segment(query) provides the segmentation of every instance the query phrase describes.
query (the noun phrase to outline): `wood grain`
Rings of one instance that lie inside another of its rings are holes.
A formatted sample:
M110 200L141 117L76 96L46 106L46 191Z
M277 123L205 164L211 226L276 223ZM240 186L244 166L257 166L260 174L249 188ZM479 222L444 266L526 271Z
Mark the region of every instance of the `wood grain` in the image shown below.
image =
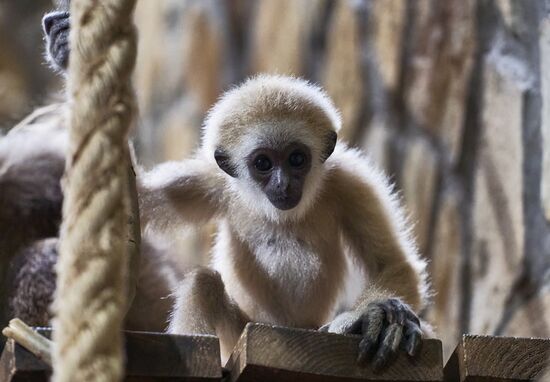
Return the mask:
M373 381L442 381L443 377L441 342L437 340L425 340L419 356L413 359L401 352L393 364L381 373L375 373L370 366L362 367L357 366L356 361L360 336L339 335L308 330L294 329L258 324L248 324L237 344L226 366L230 382L257 381L283 381L287 382L296 381L310 382L315 381L331 382L368 380Z
M125 331L127 362L126 366L127 372L126 382L161 381L165 382L174 381L219 381L221 377L219 342L215 336L179 336L156 333ZM47 382L51 371L48 365L38 359L22 347L9 340L0 358L0 381L5 382L39 381ZM41 333L49 337L51 333L51 329L38 329Z
M533 381L542 376L550 360L550 339L522 338L464 335L444 368L445 381L452 382L505 381Z

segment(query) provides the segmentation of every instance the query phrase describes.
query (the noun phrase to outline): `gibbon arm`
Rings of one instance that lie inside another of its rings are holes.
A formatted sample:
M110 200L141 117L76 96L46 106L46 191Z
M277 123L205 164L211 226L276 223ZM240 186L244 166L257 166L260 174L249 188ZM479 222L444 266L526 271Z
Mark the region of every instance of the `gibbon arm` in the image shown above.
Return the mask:
M406 221L384 176L371 166L367 158L363 158L356 151L345 151L339 153L333 162L332 177L327 183L331 185L336 204L335 208L340 212L340 221L344 241L350 248L356 259L365 266L369 279L365 288L352 310L341 313L321 329L337 333L347 333L360 334L363 338L359 345L358 362L364 363L372 359L374 369L380 369L386 366L395 356L401 346L411 357L418 353L424 326L419 319L417 313L422 308L426 285L424 270L425 264L418 256L416 248L405 227Z
M345 240L358 260L364 264L369 276L369 282L358 303L358 307L365 307L369 303L377 300L391 298L400 298L416 311L420 310L424 302L423 295L425 282L423 273L424 263L418 256L416 247L409 237L405 227L405 220L394 197L391 193L384 177L376 172L356 175L342 171L339 175L338 182L344 195L341 199L342 223L343 234Z
M138 176L138 195L140 204L141 222L143 228L152 228L156 231L165 232L182 225L200 225L206 223L222 210L223 203L222 198L225 183L224 176L215 165L199 159L191 159L178 162L170 162L164 163L145 173Z

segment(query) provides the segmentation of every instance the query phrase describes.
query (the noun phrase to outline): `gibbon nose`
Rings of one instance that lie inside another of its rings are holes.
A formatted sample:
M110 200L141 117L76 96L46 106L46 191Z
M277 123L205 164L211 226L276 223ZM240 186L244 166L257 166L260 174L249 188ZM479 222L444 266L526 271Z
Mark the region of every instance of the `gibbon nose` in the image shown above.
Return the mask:
M280 169L278 169L273 176L275 177L275 189L279 192L284 193L286 194L289 188L289 185L290 181L289 177L285 172L284 170Z

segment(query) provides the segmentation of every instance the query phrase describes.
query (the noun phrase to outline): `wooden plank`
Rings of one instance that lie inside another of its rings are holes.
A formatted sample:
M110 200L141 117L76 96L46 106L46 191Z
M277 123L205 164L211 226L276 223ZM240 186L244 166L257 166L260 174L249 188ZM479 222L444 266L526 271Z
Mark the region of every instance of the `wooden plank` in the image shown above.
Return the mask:
M292 381L309 382L313 381L334 382L339 381L346 382L363 380L378 381L443 381L443 375L441 342L437 340L425 340L419 355L414 360L402 352L386 370L377 373L373 371L371 366L359 367L356 363L360 336L339 335L308 330L294 329L258 324L248 324L238 342L226 366L231 382L261 381L265 382L276 381Z
M161 381L165 382L174 381L221 381L220 353L218 338L213 336L180 336L155 333L125 331L127 363L127 382ZM39 381L47 382L51 371L50 367L13 341L9 339L0 358L0 381L5 382ZM38 329L40 333L50 337L51 329Z
M549 366L550 356L550 339L523 338L464 335L444 368L445 381L451 382L512 381L533 381L542 376L546 367Z

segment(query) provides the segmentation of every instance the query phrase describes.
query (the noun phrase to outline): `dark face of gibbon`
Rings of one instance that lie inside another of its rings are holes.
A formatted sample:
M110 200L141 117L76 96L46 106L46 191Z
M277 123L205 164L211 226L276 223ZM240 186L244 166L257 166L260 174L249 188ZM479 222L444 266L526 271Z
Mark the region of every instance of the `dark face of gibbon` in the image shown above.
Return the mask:
M252 180L257 183L260 188L265 194L272 205L281 210L288 210L297 206L302 198L303 189L306 178L311 168L312 160L311 150L305 144L294 142L280 148L266 147L258 147L244 158L246 166ZM216 150L215 159L221 169L231 176L237 177L236 171L231 164L228 156L221 150Z
M309 148L303 144L295 142L281 148L258 148L251 152L246 159L247 167L251 177L259 186L273 205L280 210L288 210L297 206L302 198L302 192L306 177L311 168L311 152Z

